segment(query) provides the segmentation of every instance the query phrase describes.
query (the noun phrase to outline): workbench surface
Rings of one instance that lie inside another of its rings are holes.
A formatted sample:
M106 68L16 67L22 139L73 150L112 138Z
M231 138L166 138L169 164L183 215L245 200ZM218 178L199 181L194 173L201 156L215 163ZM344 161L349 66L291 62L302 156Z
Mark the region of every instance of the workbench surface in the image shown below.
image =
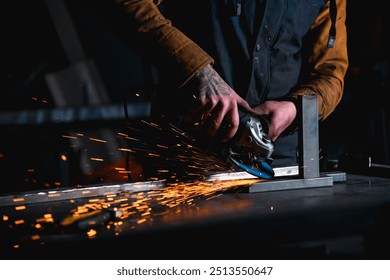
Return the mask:
M55 259L121 259L164 259L176 253L179 259L197 258L216 259L349 259L386 259L390 257L389 225L390 221L390 179L347 174L344 182L335 182L333 186L262 192L249 192L253 182L236 184L232 187L212 184L199 187L195 184L183 186L166 186L147 191L124 191L91 197L70 198L36 203L27 203L14 199L14 205L3 203L0 209L2 213L0 251L0 258Z

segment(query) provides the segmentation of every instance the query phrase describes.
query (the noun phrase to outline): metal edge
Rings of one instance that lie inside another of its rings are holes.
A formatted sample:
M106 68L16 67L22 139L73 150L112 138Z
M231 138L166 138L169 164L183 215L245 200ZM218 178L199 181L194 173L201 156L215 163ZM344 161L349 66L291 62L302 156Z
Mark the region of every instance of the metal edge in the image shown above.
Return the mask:
M73 199L86 198L126 192L143 192L165 187L165 180L158 180L156 181L140 182L106 185L92 185L83 187L79 187L56 189L40 190L29 192L16 193L8 195L0 196L0 207L28 204L58 201Z

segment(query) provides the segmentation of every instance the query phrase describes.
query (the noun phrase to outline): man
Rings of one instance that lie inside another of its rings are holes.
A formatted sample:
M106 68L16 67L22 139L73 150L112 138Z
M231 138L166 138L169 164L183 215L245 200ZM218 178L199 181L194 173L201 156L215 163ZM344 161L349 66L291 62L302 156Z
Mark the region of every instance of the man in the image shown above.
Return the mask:
M268 123L268 135L274 144L273 160L275 165L295 164L297 160L297 143L296 122L297 110L295 102L298 95L313 94L318 96L319 119L324 120L331 114L340 101L343 93L344 79L348 64L346 37L346 0L198 0L194 1L176 0L112 0L115 4L119 15L124 15L122 25L133 32L132 38L128 37L128 42L159 71L159 77L155 112L194 129L212 139L225 143L234 138L239 128L241 119L248 114L266 116Z

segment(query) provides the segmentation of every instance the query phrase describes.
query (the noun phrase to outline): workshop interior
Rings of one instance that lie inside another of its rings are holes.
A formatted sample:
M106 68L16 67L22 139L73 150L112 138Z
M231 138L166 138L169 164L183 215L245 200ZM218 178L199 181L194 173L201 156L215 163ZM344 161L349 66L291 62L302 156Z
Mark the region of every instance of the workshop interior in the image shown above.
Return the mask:
M135 52L117 39L81 1L40 0L36 1L8 1L5 5L5 21L3 25L3 91L0 107L0 169L2 182L0 189L0 259L77 258L96 259L117 258L120 253L131 259L163 259L175 253L178 258L195 258L201 254L206 258L343 259L388 259L390 255L390 108L387 101L389 90L389 17L382 1L347 1L348 50L350 63L346 77L343 99L332 115L323 122L318 122L315 96L300 98L299 121L310 124L300 127L300 157L298 165L277 167L272 170L266 165L261 176L244 167L232 170L229 164L189 134L168 122L156 123L149 118L154 87L149 83L154 71Z

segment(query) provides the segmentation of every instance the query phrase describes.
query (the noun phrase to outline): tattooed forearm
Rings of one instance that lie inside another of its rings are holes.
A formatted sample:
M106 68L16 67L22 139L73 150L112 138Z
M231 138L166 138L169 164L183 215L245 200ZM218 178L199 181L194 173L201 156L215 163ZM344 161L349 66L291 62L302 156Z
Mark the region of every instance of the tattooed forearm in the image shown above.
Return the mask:
M213 66L209 65L205 67L197 74L197 78L199 79L200 83L199 93L202 95L206 94L209 95L215 94L216 95L230 95L231 90L229 86L219 75L212 67Z

